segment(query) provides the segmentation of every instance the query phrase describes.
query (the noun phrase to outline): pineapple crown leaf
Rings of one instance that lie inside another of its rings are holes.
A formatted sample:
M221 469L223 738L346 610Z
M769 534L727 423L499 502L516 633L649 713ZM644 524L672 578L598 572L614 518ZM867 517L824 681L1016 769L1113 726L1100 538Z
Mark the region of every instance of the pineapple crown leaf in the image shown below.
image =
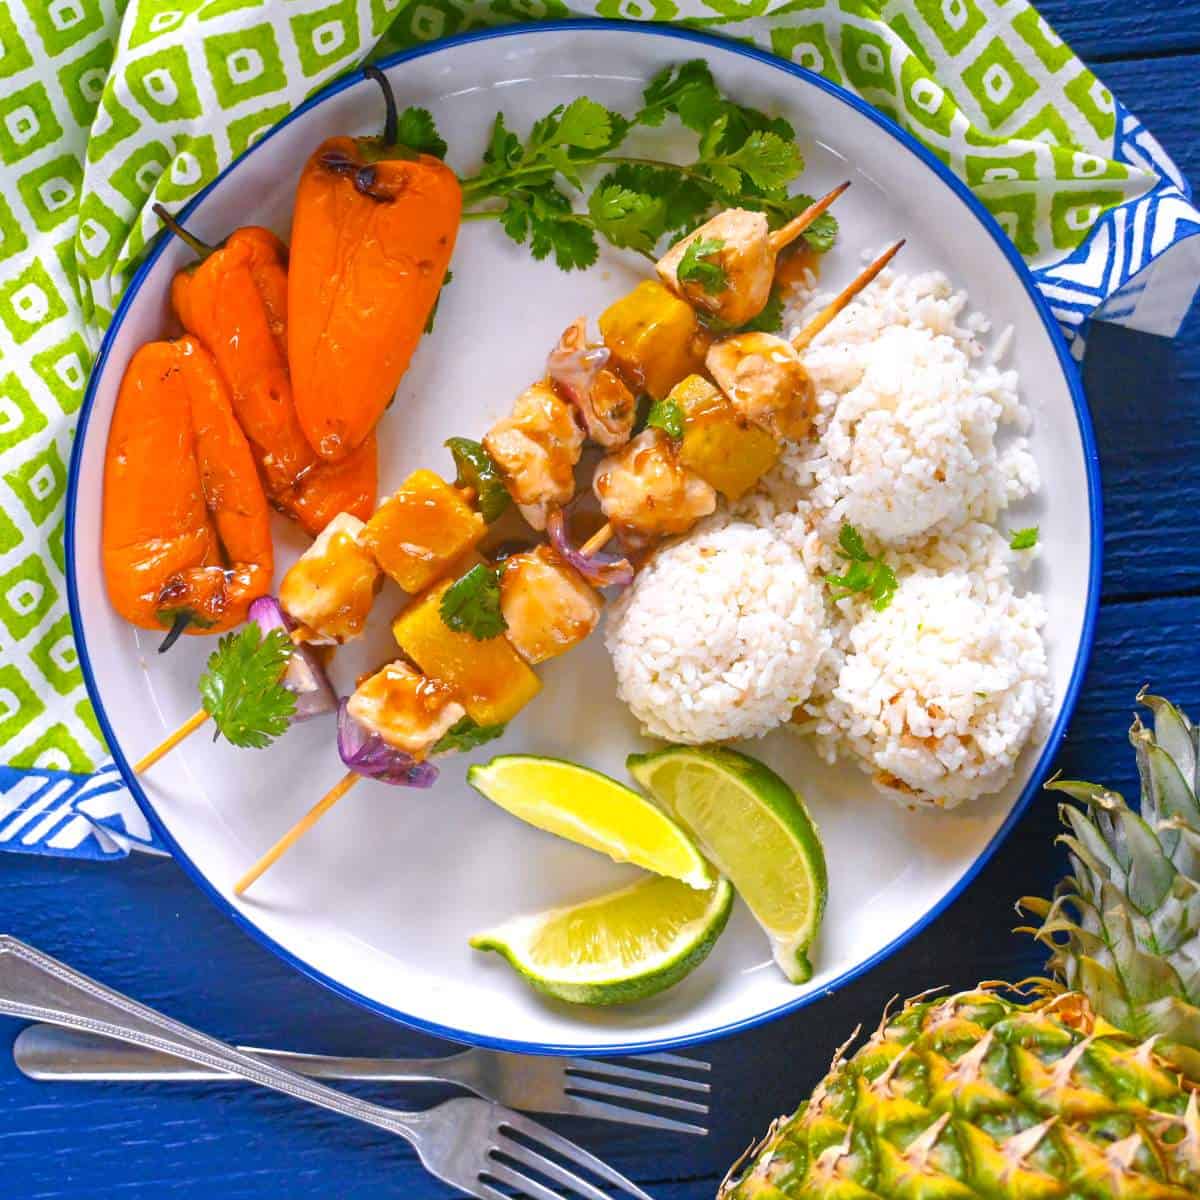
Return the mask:
M1049 949L1047 968L1062 985L1082 991L1100 1018L1141 1039L1159 1036L1161 1053L1192 1079L1200 1082L1200 801L1197 796L1200 731L1172 702L1142 689L1137 698L1152 714L1146 725L1135 717L1129 733L1141 782L1139 811L1115 791L1096 784L1055 778L1046 786L1070 798L1058 810L1066 831L1058 838L1070 851L1071 872L1056 888L1050 900L1023 897L1017 908L1037 918L1037 925L1024 929Z

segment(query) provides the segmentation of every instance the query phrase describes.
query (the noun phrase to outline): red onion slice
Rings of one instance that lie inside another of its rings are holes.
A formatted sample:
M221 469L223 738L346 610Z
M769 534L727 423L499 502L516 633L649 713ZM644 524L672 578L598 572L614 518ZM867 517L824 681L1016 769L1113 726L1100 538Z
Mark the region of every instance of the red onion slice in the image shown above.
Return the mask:
M627 586L634 579L634 568L627 559L606 555L585 556L570 542L565 511L556 507L551 510L546 519L546 531L551 544L558 555L578 571L582 576L596 587Z
M579 317L565 330L555 348L547 358L546 375L572 405L589 438L608 449L623 444L628 438L628 431L611 428L597 412L593 400L593 391L598 373L609 363L610 352L606 346L588 346L586 317Z
M419 762L405 752L389 745L377 734L368 730L348 712L348 700L342 699L338 706L337 742L339 755L347 768L362 776L395 786L430 788L439 776L438 768L430 762Z
M302 644L294 644L282 682L286 688L296 694L297 702L292 718L293 722L301 722L336 710L338 702L337 696L316 653L309 646ZM275 598L271 596L262 596L251 603L248 615L259 627L264 637L276 628L290 634L293 626Z

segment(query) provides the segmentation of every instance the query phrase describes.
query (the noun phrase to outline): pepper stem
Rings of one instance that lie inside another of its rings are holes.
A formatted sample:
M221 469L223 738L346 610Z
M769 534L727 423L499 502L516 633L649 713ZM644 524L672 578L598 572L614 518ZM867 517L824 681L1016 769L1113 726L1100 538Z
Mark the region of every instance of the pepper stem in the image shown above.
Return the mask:
M165 208L161 203L156 203L152 206L154 211L170 232L181 240L202 259L206 258L214 252L216 248L200 239L185 229Z
M398 132L398 112L393 90L384 72L373 65L363 67L364 76L378 84L383 92L385 107L385 119L382 139L385 146L392 147L397 144Z
M158 653L163 654L171 649L192 622L193 618L189 612L181 610L175 614L170 629L158 648Z

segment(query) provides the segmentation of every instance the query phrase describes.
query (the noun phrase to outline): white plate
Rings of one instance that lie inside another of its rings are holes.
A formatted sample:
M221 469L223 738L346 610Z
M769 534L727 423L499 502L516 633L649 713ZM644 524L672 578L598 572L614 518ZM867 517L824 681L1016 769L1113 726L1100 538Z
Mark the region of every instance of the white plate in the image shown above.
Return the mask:
M1090 644L1099 569L1099 492L1092 436L1077 379L1050 316L1011 247L974 201L934 160L852 98L801 70L745 48L675 31L601 21L480 34L397 58L388 70L401 103L431 108L460 170L475 167L497 109L519 130L554 105L584 93L611 107L631 110L644 83L662 66L702 55L730 96L784 114L798 128L808 163L804 188L817 195L848 176L856 185L837 207L844 235L823 266L829 283L850 278L862 250L906 234L903 270L942 267L1000 327L1010 323L1045 485L1038 501L1018 522L1042 527L1037 583L1046 600L1056 719L1048 747L1031 747L1005 794L946 815L905 814L877 796L854 769L824 769L797 740L780 733L752 747L802 790L823 830L831 874L830 901L811 983L795 989L772 966L766 942L741 904L711 958L683 984L652 1001L623 1010L591 1011L550 1004L533 995L497 957L470 951L467 935L513 914L586 898L628 879L633 872L524 826L478 796L463 782L467 763L507 750L566 756L623 778L623 758L646 744L616 695L600 636L542 670L545 690L495 745L447 762L432 794L363 783L241 901L231 896L233 880L341 775L330 724L295 729L266 751L239 751L197 735L131 787L184 866L221 906L292 964L376 1011L461 1040L541 1051L643 1050L683 1044L741 1028L796 1007L865 970L936 915L974 874L1019 814L1063 731ZM434 334L422 345L380 430L382 494L420 465L451 469L442 441L453 433L478 437L538 373L559 332L578 312L596 314L644 272L643 264L608 250L589 272L565 274L508 241L488 222L464 226ZM165 333L170 277L191 258L180 242L168 239L140 272L119 310L93 375L72 466L68 555L72 604L86 679L103 727L123 769L197 708L195 682L211 643L187 638L165 659L153 654L158 638L125 625L105 600L99 551L102 465L110 416L124 367L136 346ZM313 147L330 133L374 131L381 109L377 87L358 78L324 93L236 163L193 206L187 223L203 238L217 240L237 225L256 222L287 233L296 174ZM387 626L399 594L385 591L366 644L338 653L338 681L392 655ZM295 528L278 521L281 571L302 546Z

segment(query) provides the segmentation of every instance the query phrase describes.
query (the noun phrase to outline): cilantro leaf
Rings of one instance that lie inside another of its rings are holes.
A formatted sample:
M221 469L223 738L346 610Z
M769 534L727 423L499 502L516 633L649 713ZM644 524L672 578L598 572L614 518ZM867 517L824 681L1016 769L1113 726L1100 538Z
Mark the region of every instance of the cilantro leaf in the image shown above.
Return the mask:
M408 107L399 115L397 126L397 142L417 152L428 154L443 160L448 148L440 135L431 113L427 109L416 107Z
M586 97L578 97L563 110L556 133L556 143L579 149L597 150L608 146L612 139L614 124L624 120L618 114L612 113L596 102Z
M223 636L209 658L199 683L203 709L213 718L218 736L223 736L233 745L244 748L263 748L287 729L296 705L296 695L283 685L282 678L293 649L291 641L282 629L274 629L264 637L258 625L251 622L238 631Z
M795 144L786 141L776 133L768 131L754 131L736 149L723 155L721 161L729 167L735 168L747 176L756 187L767 193L784 189L803 169L803 159Z
M860 532L850 522L844 522L839 533L839 553L851 561L870 562L871 558Z
M651 404L646 420L646 427L660 429L667 433L673 440L683 439L686 424L684 414L678 403L668 398L663 400L655 401Z
M447 627L456 632L465 632L477 640L487 640L500 635L508 627L500 607L501 592L498 572L495 568L484 564L477 564L455 581L442 596L439 609L440 616Z
M615 245L651 254L661 235L665 208L664 200L648 193L635 191L616 182L599 185L588 199L588 210L598 232Z
M1009 544L1014 551L1027 550L1036 546L1039 536L1039 526L1032 526L1011 532Z
M594 263L598 255L598 247L591 227L571 211L570 201L551 183L542 183L537 186L516 190L508 196L507 207L498 214L502 227L511 239L519 243L529 242L533 257L540 261L553 254L557 265L564 270L589 267Z
M643 107L635 117L636 123L652 127L661 125L669 113L679 115L681 104L693 122L700 120L704 111L720 98L709 68L703 60L695 59L676 66L668 66L655 75L643 92Z
M488 524L494 521L509 507L511 498L499 469L485 447L479 442L463 437L452 437L444 443L451 453L456 465L456 486L472 488L475 492L478 510Z
M520 141L507 127L502 113L497 113L490 136L488 147L484 152L483 159L485 166L489 168L491 174L498 174L517 165L520 161L522 156ZM489 172L480 173L486 176Z
M831 573L824 576L836 599L851 594L864 594L877 611L882 611L890 605L899 583L892 568L870 554L859 531L850 522L844 522L839 533L839 556L847 560L849 565L842 575Z
M501 737L505 731L506 725L479 726L470 716L465 716L449 729L445 735L433 746L431 753L436 754L455 752L466 752Z
M677 278L683 282L696 282L708 295L716 295L728 286L728 277L721 263L712 261L711 257L725 247L725 240L717 238L696 238L687 247L680 261L677 271Z

